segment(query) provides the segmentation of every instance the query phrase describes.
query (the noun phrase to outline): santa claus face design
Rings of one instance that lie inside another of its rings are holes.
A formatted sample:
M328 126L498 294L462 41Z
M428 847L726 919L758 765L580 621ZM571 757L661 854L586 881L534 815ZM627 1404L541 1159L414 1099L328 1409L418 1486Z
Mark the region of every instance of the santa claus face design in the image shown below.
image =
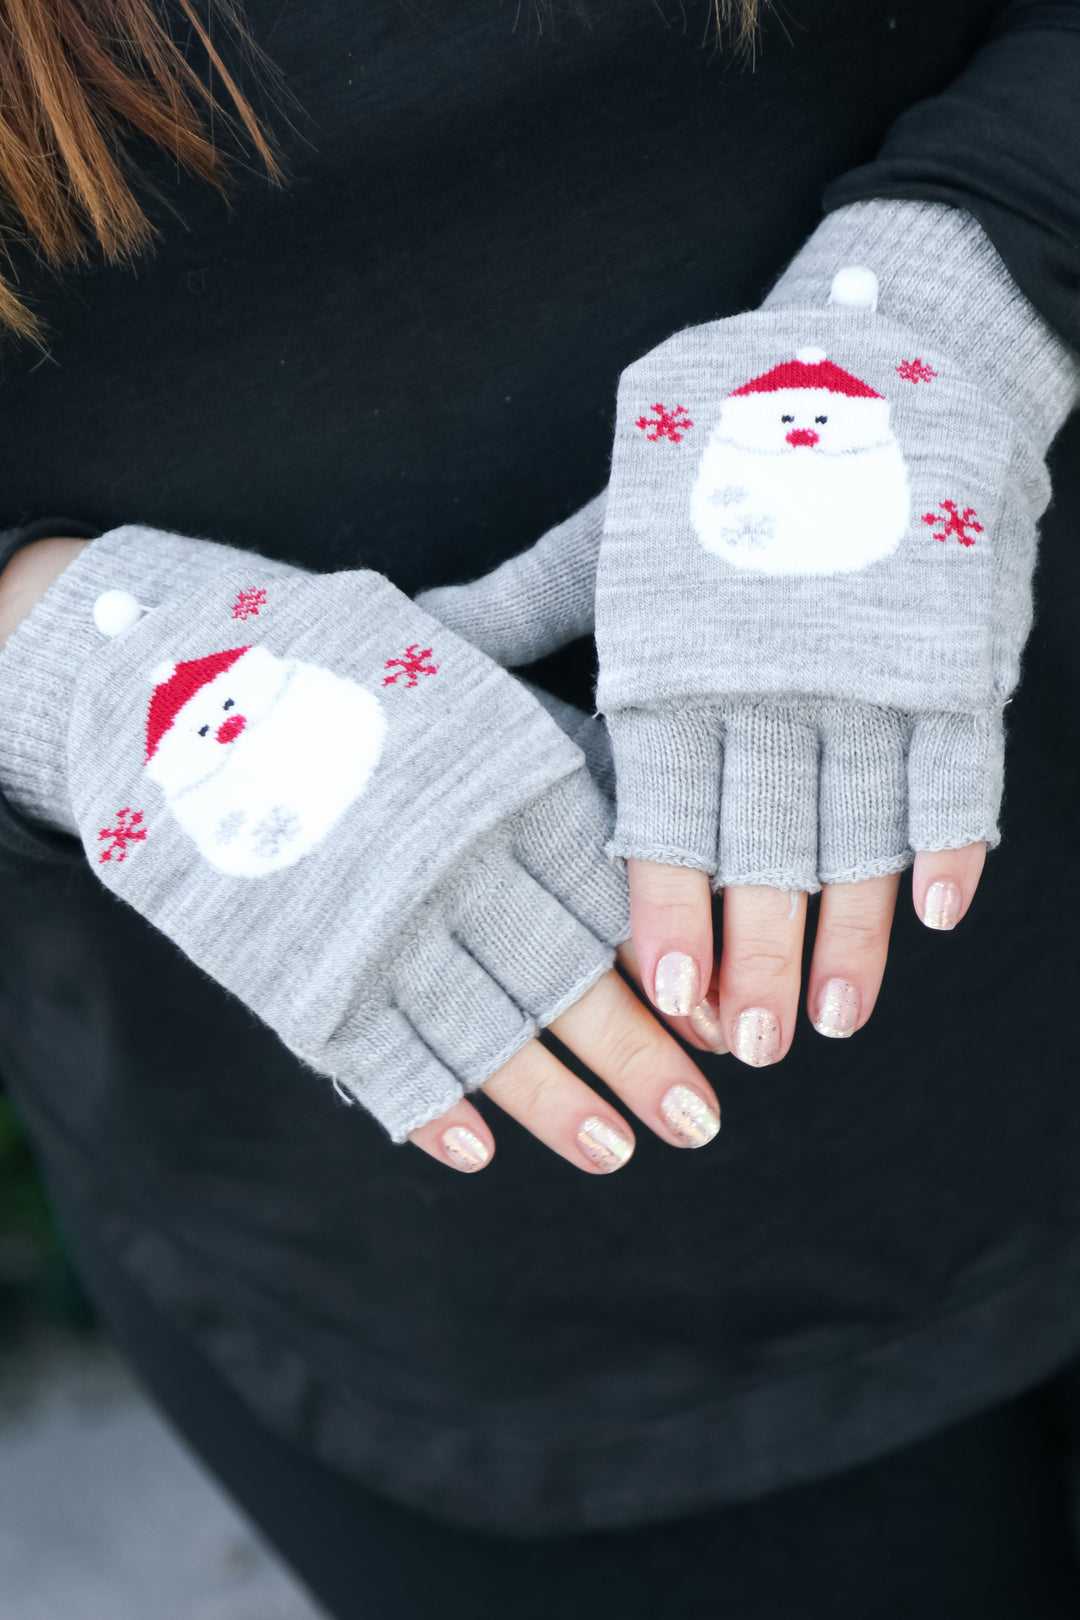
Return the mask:
M829 362L821 350L801 350L796 357L738 389L724 401L717 424L703 454L691 498L691 522L704 547L738 568L768 574L825 574L859 570L894 551L909 525L910 500L903 454L891 430L888 402L858 379Z
M365 788L379 757L386 725L375 695L322 667L274 655L260 645L216 653L159 670L148 713L146 774L162 789L173 816L210 863L233 876L258 877L294 864L318 845Z

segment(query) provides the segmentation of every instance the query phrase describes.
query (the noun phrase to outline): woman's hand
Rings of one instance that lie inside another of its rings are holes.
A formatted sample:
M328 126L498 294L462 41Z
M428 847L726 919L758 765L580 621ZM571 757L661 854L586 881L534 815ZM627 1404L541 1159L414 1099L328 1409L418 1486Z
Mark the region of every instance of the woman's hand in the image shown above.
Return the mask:
M612 970L549 1026L558 1039L602 1080L637 1118L673 1147L696 1148L710 1142L719 1130L720 1112L716 1096L694 1063L653 1017L618 973ZM533 1039L481 1087L500 1108L573 1165L591 1174L606 1174L623 1167L635 1149L634 1132L621 1113L565 1067L546 1047ZM463 1099L436 1120L411 1133L410 1141L438 1160L468 1173L484 1168L495 1151L494 1135L477 1108ZM634 953L626 946L620 953L628 972L638 978ZM680 1032L702 1048L706 1044L692 1028L679 1022Z
M777 1062L789 1051L796 1024L807 895L763 886L728 888L723 896L723 941L716 990L719 1027L734 1056L755 1067ZM890 930L900 879L895 875L823 887L807 997L807 1013L817 1032L832 1038L847 1037L862 1028L872 1013L884 974ZM649 996L663 1014L678 1014L699 998L714 976L712 907L708 878L697 870L633 860L629 864L633 940ZM917 913L927 927L949 931L963 918L972 900L984 865L986 845L979 843L955 850L916 855L911 892Z

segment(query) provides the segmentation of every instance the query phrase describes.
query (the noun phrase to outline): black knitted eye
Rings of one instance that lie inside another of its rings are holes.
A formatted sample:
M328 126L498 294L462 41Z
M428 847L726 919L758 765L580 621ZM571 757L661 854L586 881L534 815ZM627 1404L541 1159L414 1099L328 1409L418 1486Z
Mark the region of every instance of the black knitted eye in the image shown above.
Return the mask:
M223 709L227 711L229 709L235 705L235 701L230 698L223 703Z
M209 730L210 729L208 725L205 725L199 729L198 735L203 737L207 735Z
M817 424L826 424L829 418L825 415L821 415L814 418Z
M794 421L794 415L782 415L782 423L790 423Z

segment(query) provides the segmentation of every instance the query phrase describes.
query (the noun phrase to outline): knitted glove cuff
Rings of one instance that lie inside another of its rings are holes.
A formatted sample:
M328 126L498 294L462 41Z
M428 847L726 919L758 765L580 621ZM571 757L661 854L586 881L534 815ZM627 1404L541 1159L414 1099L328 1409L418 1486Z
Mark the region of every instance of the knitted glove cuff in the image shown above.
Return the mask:
M197 588L211 573L230 564L243 564L247 554L231 547L128 524L102 535L79 554L14 632L0 653L0 785L13 805L27 817L66 832L77 831L68 793L67 735L76 687L85 661L101 644L102 636L95 624L94 603L107 591L124 590L145 607L154 607L170 596ZM255 558L259 579L294 573L287 565Z
M767 310L793 305L824 308L838 265L870 265L878 277L881 306L892 320L912 328L928 346L948 353L990 396L1006 403L1042 455L1080 398L1080 360L1027 301L977 220L960 209L931 202L876 200L848 205L827 216L789 265L761 307Z

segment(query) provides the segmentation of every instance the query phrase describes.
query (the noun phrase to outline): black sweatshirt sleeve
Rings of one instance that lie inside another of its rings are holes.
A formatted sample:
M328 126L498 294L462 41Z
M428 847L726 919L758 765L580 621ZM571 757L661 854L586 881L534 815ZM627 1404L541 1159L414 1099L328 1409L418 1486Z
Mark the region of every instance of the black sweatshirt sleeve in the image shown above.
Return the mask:
M964 72L944 93L914 105L894 123L876 160L842 176L825 192L826 211L871 198L923 199L963 208L977 218L1028 299L1068 343L1080 350L1080 0L1015 0L1004 9L992 34Z

